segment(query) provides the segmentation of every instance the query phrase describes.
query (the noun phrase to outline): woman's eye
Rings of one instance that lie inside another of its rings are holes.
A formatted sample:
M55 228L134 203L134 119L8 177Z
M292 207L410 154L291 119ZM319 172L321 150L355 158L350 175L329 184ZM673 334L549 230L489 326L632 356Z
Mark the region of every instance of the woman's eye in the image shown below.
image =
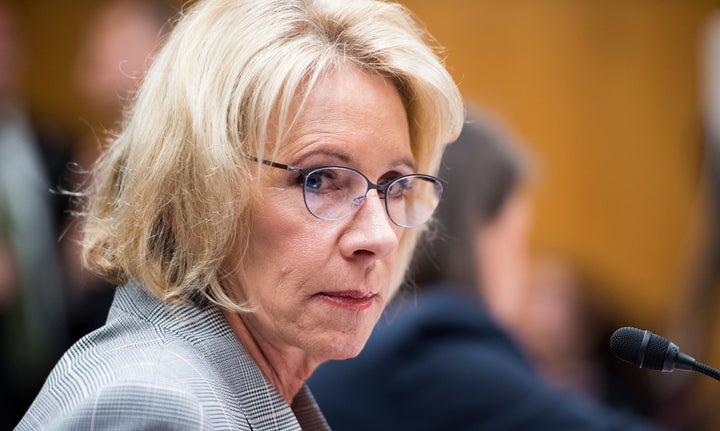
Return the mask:
M407 191L412 188L412 178L403 178L396 181L391 185L387 191L387 197L391 199L400 199L404 197Z
M320 170L312 173L305 178L305 189L314 192L326 192L338 186L336 176L331 170Z
M318 173L314 173L308 177L305 181L305 188L314 191L318 190L322 187L323 181L322 175Z

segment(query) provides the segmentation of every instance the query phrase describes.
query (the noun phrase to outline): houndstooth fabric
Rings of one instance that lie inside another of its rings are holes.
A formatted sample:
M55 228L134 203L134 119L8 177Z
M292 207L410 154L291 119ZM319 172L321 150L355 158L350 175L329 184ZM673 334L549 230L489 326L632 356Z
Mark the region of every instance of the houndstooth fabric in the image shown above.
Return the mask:
M295 398L291 407L264 377L232 331L217 306L165 305L140 287L130 284L118 289L106 324L77 342L58 363L16 430L285 430L325 430L329 429L308 388L304 386Z

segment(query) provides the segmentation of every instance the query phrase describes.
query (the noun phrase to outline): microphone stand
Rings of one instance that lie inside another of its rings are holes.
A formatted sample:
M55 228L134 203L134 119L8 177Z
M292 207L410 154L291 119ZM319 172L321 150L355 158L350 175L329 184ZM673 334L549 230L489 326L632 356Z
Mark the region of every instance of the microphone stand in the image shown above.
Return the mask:
M720 381L720 371L700 362L696 362L692 367L693 371L699 372L716 380Z

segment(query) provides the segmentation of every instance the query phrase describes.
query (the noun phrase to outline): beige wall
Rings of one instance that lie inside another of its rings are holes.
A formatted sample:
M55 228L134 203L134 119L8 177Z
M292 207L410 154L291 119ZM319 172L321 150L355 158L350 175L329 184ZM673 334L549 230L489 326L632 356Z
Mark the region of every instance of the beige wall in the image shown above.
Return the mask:
M445 48L448 62L466 97L502 115L541 160L544 175L536 199L536 219L533 237L535 246L564 249L576 256L603 280L602 294L627 318L638 324L661 325L669 323L661 312L675 308L682 301L684 285L682 266L692 226L702 152L700 106L699 43L704 20L718 1L631 0L615 1L587 0L406 0L408 4Z
M43 113L60 118L74 128L84 127L79 124L82 114L73 79L73 63L83 32L84 23L95 6L101 4L99 0L41 1L11 0L19 14L27 53L27 72L25 78L26 92L33 107Z

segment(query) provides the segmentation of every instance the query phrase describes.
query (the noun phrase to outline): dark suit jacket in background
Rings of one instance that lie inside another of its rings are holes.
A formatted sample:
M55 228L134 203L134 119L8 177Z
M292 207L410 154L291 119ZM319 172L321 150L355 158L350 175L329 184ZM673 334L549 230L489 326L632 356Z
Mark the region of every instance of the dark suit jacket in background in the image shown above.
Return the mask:
M387 310L361 354L355 359L331 362L321 365L308 382L333 431L370 430L422 430L555 431L571 430L594 431L649 431L655 428L631 417L544 385L511 339L491 319L481 304L447 285L421 291Z

